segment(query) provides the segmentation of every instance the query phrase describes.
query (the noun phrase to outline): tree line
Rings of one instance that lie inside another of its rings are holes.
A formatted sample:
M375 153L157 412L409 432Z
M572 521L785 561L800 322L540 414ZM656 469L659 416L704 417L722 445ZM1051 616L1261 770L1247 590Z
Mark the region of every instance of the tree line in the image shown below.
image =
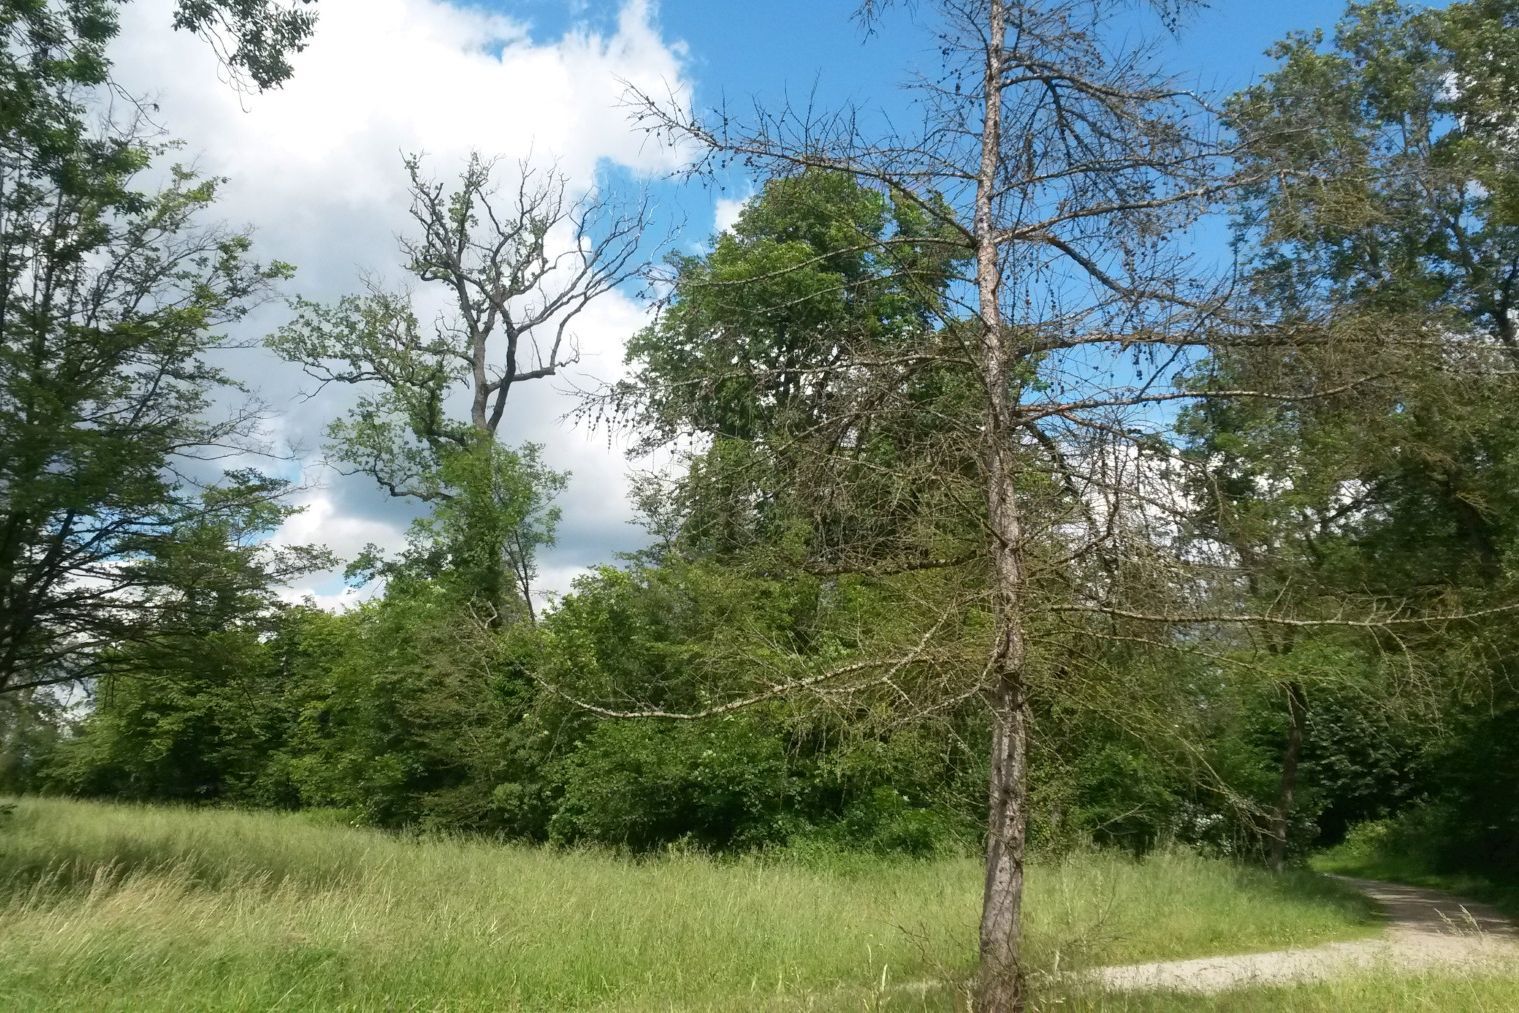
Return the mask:
M1025 1001L1017 945L1025 851L1094 841L1139 850L1177 841L1279 866L1374 819L1432 865L1519 871L1519 756L1505 731L1519 707L1510 679L1519 523L1513 405L1519 272L1519 83L1504 55L1519 44L1519 7L1510 0L1466 0L1435 11L1386 0L1353 3L1331 33L1295 33L1272 48L1273 71L1222 102L1184 88L1114 24L1123 4L1087 0L987 0L920 11L943 71L916 86L920 132L870 131L858 110L773 107L740 117L631 93L634 126L685 145L692 177L738 164L764 182L731 229L651 267L648 203L479 155L450 179L409 157L410 221L398 262L449 309L423 320L410 291L374 285L332 303L292 302L285 324L260 340L324 389L353 387L353 407L329 426L327 458L423 509L402 550L345 561L378 594L342 614L281 602L283 585L335 563L322 547L274 548L268 536L291 511L289 483L241 463L267 453L257 392L215 364L249 310L276 295L291 266L256 262L250 235L206 224L220 182L179 168L151 184L173 155L140 115L100 117L119 0L4 0L0 93L0 781L7 790L338 811L357 823L626 847L986 849L979 1006L1011 1010ZM628 378L585 394L577 411L681 462L636 486L647 546L590 572L550 608L536 605L537 558L554 539L564 475L543 446L508 444L511 392L576 362L575 321L594 300L642 279L657 281L658 313L626 343ZM207 34L243 85L277 88L317 21L307 4L184 1L174 24ZM1226 263L1198 254L1196 235L1223 222L1231 232ZM1184 25L1187 4L1157 3L1158 30ZM868 31L901 13L870 2L857 12Z

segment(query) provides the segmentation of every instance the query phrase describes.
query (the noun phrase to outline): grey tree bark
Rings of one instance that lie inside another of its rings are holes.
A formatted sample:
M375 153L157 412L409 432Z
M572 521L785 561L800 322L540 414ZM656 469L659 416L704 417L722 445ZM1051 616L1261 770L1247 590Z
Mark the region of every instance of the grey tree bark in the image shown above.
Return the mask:
M997 629L989 701L993 717L992 751L990 756L983 907L979 935L979 975L975 1005L982 1011L1023 1009L1024 993L1019 951L1027 817L1027 733L1024 667L1026 648L1019 615L1024 583L1019 506L1014 486L1015 464L1011 459L1014 403L1008 368L1009 356L999 302L1002 271L995 231L994 198L1002 152L1001 76L1006 27L1002 3L988 5L980 165L977 174L973 224L981 347L980 366L988 397L985 426L986 495L991 557L994 561Z

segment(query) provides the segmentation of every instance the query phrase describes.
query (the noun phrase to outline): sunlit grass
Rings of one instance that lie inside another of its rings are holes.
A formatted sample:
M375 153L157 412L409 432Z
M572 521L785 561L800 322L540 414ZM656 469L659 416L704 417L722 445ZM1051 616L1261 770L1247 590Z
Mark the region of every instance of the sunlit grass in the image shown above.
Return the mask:
M720 1009L947 1008L953 989L902 990L901 985L963 980L972 966L981 874L974 857L889 861L855 856L721 860L683 853L636 861L593 851L554 851L463 839L412 839L318 822L303 816L24 800L0 827L0 1009ZM1140 863L1109 854L1087 853L1032 868L1026 909L1030 962L1039 972L1104 963L1302 945L1376 930L1360 900L1307 875L1282 878L1180 853L1162 854Z

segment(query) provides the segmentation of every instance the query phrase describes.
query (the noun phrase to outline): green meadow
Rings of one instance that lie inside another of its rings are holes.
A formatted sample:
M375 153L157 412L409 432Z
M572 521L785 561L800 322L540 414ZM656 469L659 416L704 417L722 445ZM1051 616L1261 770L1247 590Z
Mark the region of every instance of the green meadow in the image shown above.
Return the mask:
M1 823L0 1009L172 1009L597 1010L958 1008L957 985L971 973L980 889L979 862L972 856L918 860L821 853L719 859L685 852L635 859L601 851L530 848L459 837L405 837L340 825L312 816L25 799ZM1031 973L1051 1002L1063 995L1067 972L1101 964L1302 945L1377 931L1364 902L1307 873L1281 877L1175 851L1136 861L1107 851L1033 863L1026 909Z

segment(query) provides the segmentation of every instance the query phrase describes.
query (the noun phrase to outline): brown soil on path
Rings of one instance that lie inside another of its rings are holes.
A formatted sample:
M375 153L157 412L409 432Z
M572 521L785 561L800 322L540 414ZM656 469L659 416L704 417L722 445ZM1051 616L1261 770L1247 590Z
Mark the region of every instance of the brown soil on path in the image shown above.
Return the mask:
M1519 928L1488 906L1435 890L1370 880L1334 876L1372 899L1380 907L1388 929L1378 938L1269 952L1109 967L1090 972L1091 980L1113 990L1167 990L1209 994L1247 985L1276 985L1331 978L1362 968L1378 966L1412 971L1438 966L1472 966L1508 960L1519 961Z

